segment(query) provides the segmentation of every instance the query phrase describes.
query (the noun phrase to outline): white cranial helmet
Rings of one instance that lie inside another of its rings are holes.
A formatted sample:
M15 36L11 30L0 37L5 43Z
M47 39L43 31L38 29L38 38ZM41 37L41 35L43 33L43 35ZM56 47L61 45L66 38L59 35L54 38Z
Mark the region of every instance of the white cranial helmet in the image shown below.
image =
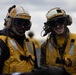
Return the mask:
M62 9L59 8L59 7L55 7L57 8L54 8L47 12L46 16L47 20L47 21L52 19L53 18L61 16L66 16L66 12Z

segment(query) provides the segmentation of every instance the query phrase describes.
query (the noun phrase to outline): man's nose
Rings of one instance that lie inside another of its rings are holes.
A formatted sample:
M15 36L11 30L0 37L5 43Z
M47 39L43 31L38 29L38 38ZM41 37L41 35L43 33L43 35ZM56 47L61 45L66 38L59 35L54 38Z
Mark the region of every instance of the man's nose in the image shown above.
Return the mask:
M57 28L60 27L60 24L57 24L56 26Z
M24 22L21 26L21 28L24 28L25 26Z

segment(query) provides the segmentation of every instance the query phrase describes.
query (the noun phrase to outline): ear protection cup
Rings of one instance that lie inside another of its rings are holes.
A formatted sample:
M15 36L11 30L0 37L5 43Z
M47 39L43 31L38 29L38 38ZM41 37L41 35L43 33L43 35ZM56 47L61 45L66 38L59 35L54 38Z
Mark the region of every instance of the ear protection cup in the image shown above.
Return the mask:
M5 21L4 24L5 26L9 27L10 25L8 21L9 21L9 19L11 24L11 20L9 16L6 16L4 20ZM11 10L16 7L16 5L12 5L14 6L9 7L8 12L9 14Z
M66 15L67 17L66 25L67 23L67 25L71 25L72 23L72 17L70 15Z
M32 25L31 21L29 25L29 26L26 27L27 32L29 29L30 31L30 29Z

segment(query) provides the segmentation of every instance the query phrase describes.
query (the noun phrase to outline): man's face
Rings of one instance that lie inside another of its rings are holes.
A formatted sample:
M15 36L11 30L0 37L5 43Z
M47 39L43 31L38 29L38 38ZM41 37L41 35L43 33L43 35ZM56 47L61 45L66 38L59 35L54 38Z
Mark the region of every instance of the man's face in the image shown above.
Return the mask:
M14 18L14 25L16 29L17 32L21 34L22 34L26 33L24 32L30 29L31 25L30 26L30 21L28 20L16 18L15 20Z
M49 25L50 25L54 33L58 35L63 34L65 29L66 17L60 17L58 18L54 18L53 20L49 21Z
M53 31L58 35L65 33L64 32L64 25L57 25L54 29L53 27Z

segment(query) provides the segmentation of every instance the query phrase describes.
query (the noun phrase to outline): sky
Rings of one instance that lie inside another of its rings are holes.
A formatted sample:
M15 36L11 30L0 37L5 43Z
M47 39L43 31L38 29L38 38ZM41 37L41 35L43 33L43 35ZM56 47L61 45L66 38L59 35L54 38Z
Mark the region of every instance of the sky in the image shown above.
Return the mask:
M68 26L71 32L76 33L76 25L75 27L76 23L76 3L75 5L76 1L76 0L0 0L0 29L3 29L4 27L4 18L5 18L8 11L8 8L12 6L13 5L21 6L30 13L31 17L32 27L31 28L31 32L32 30L35 34L35 38L40 39L44 39L48 36L44 37L41 37L41 33L43 29L44 23L45 21L46 23L46 19L45 14L51 9L56 7L60 7L60 8L65 10L67 14L71 16L72 17L72 21L73 21L71 26ZM24 34L26 34L30 31L28 31Z

